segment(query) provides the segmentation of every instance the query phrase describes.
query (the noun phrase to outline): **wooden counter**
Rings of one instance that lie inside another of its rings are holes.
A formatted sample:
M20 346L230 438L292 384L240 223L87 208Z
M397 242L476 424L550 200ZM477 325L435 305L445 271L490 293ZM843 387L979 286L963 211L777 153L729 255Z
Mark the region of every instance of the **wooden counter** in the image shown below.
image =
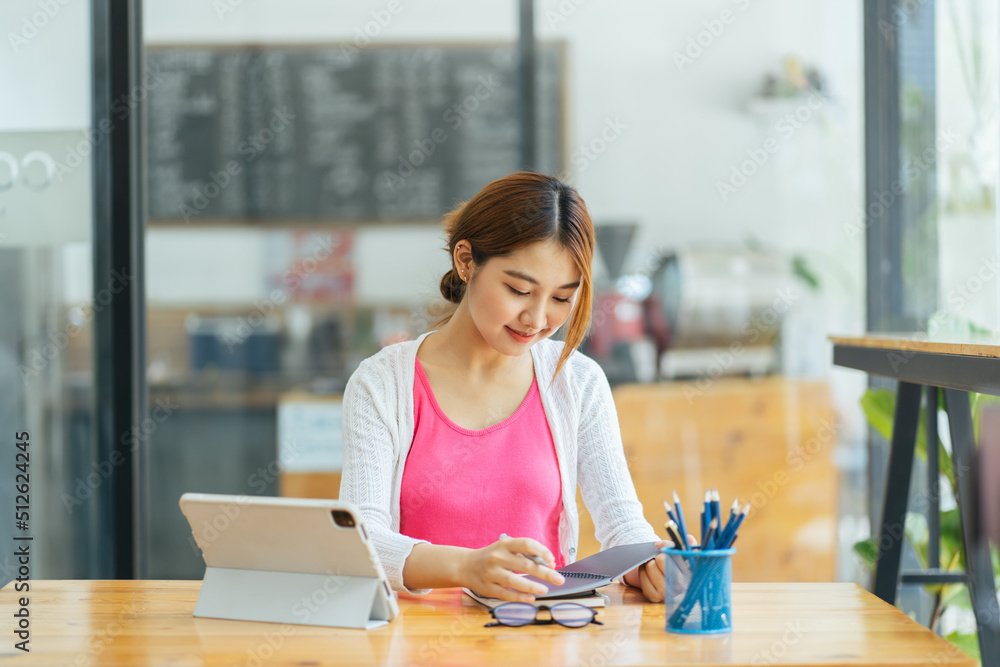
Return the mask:
M676 489L685 509L689 531L697 536L702 499L706 488L719 488L725 515L736 495L742 503L752 502L752 510L741 533L733 563L733 580L745 582L780 581L834 581L836 577L838 498L838 472L833 461L839 430L827 384L822 382L800 381L774 376L758 380L739 378L647 384L621 385L613 390L628 465L647 519L662 536L666 515L662 504ZM592 521L581 502L580 554L585 555L598 551Z
M854 584L735 584L733 594L734 631L726 635L701 636L666 633L663 605L644 603L636 590L615 584L604 589L612 604L598 611L604 625L575 629L547 625L487 628L488 610L453 589L437 590L426 596L400 595L401 616L385 627L370 631L196 618L192 616L201 581L31 581L30 654L13 650L12 615L17 599L10 583L0 597L0 616L6 620L0 655L22 655L14 664L53 665L263 665L561 665L775 665L878 666L927 665L973 667L975 663L949 643Z

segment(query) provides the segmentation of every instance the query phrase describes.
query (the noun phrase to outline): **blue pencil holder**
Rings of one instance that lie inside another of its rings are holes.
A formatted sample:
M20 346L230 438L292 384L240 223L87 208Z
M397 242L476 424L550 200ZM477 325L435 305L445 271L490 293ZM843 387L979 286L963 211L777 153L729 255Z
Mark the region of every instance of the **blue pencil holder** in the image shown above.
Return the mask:
M664 548L660 551L666 555L665 570L665 629L670 632L702 634L724 633L732 630L731 586L732 580L732 555L736 552L734 548L704 551Z

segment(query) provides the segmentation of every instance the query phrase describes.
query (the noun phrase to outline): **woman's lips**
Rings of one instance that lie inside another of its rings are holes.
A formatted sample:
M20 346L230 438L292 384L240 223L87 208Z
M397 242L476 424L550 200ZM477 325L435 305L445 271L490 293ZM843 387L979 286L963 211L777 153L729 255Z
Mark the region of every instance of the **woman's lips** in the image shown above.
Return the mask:
M526 342L532 339L538 332L533 333L535 334L526 335L515 330L507 326L506 328L511 334L514 338L520 342Z

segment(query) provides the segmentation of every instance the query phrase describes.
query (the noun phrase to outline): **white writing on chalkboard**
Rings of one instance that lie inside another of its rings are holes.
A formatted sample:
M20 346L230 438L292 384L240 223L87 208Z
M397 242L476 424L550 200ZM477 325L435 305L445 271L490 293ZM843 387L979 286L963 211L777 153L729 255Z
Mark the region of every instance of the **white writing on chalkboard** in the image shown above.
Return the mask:
M386 186L394 192L399 186L433 155L438 145L443 143L452 135L442 127L435 127L426 138L414 139L412 151L405 155L399 155L397 159L398 167L394 170L386 170L384 174ZM442 114L442 119L452 131L458 130L462 125L494 92L500 84L492 74L488 77L479 76L480 83L471 94L461 101L454 104Z
M300 48L244 47L175 47L150 49L147 59L163 81L149 92L149 202L151 219L196 222L220 220L343 221L436 219L490 181L522 168L519 155L520 132L516 111L516 59L514 47L431 44L424 46L371 46L359 36L358 43ZM537 146L538 171L557 174L563 170L563 51L560 45L546 44L539 49ZM280 132L270 126L276 114L287 112L288 121ZM395 15L387 4L382 22Z

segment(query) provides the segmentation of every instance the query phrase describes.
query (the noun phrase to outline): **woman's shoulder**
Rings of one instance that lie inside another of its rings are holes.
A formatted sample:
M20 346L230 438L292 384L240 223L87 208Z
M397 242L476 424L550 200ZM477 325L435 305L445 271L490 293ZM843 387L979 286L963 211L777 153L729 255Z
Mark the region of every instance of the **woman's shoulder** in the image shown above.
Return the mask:
M386 385L403 374L405 370L404 366L407 360L418 344L419 339L390 344L384 347L378 352L362 361L352 375L349 384L361 382L369 386L375 386L385 390Z
M380 364L390 364L399 362L402 358L406 357L409 352L413 351L418 344L419 338L418 339L408 340L395 343L383 347L380 351L366 359L365 361L375 365Z

